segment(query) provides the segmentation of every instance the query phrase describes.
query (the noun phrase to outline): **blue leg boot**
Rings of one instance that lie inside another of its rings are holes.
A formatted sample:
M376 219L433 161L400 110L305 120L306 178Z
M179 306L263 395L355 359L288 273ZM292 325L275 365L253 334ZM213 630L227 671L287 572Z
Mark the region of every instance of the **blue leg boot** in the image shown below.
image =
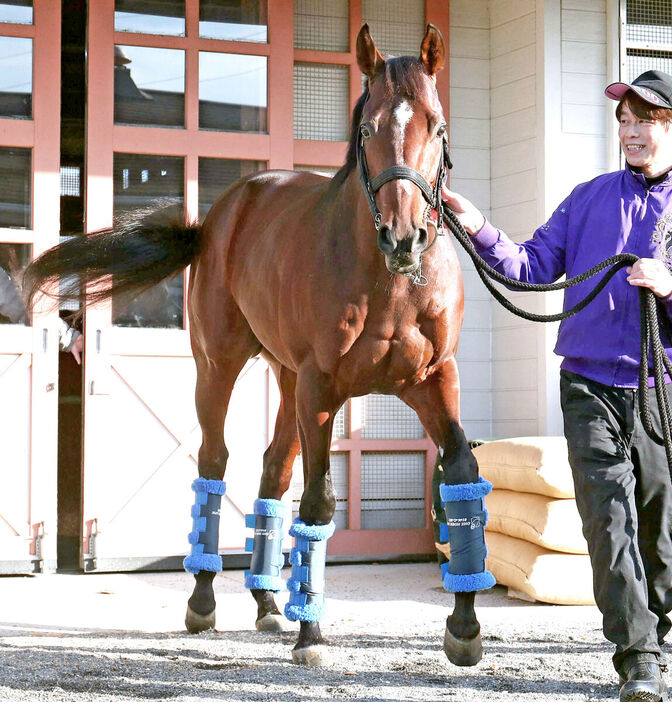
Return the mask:
M333 535L335 528L333 521L326 525L307 525L297 518L290 529L289 534L295 538L295 545L290 554L290 561L292 565L292 575L287 584L290 594L289 601L285 607L285 615L290 621L311 622L320 622L324 612L324 584L327 540Z
M444 589L454 592L471 592L491 588L496 582L494 577L485 567L487 552L484 535L484 530L487 520L484 498L492 489L491 483L479 477L478 482L456 485L440 484L440 492L446 515L446 523L440 525L440 542L450 541L450 560L441 566Z
M254 504L253 514L245 515L246 527L254 529L254 537L246 539L245 551L252 553L250 569L245 572L245 587L252 590L262 590L272 592L278 592L285 589L285 582L281 576L281 571L286 561L282 552L283 530L283 521L289 510L280 500L270 499L257 499ZM285 629L282 614L269 612L256 621L256 628L261 631L281 631Z
M221 499L225 493L226 485L224 481L199 478L192 483L192 488L195 493L195 503L192 508L193 529L189 536L189 542L191 546L191 554L184 559L184 569L193 574L201 571L220 572L222 568L222 560L218 553L219 528Z

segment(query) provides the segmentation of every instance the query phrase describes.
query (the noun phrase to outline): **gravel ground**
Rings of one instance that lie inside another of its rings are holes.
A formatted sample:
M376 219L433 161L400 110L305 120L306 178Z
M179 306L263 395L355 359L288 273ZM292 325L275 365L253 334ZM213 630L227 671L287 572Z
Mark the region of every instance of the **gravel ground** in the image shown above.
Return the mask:
M27 702L62 700L76 702L179 700L185 702L270 700L276 702L295 702L328 699L374 701L392 700L519 701L567 702L613 700L618 697L610 646L602 638L599 612L593 607L561 607L508 599L506 589L498 586L477 598L477 609L483 632L484 658L475 668L452 667L441 650L445 618L452 608L453 596L442 589L436 563L392 565L336 565L327 568L328 609L321 629L331 646L329 666L310 670L291 664L291 650L297 633L267 634L254 630L255 604L243 586L243 571L225 571L215 580L218 603L218 630L190 637L183 629L183 616L192 585L191 576L183 573L91 575L48 575L29 578L0 577L0 700Z

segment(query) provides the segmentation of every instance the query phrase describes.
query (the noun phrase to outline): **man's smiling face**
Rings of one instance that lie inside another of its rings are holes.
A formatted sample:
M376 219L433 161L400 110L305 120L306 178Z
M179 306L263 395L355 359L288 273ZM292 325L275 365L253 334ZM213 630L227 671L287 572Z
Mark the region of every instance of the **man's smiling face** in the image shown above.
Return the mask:
M655 177L664 173L672 167L672 130L669 123L658 120L649 120L641 118L634 114L627 103L623 103L619 123L619 138L623 152L629 165L641 171L645 177Z

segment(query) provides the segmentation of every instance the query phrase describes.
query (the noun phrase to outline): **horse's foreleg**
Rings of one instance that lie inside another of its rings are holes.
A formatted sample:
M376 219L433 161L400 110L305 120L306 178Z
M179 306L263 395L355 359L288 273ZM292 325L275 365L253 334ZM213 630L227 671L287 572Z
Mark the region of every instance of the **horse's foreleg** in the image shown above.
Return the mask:
M299 370L297 382L297 412L301 436L304 470L304 488L298 517L290 531L296 540L291 556L293 571L289 582L290 600L284 612L289 619L301 621L298 640L292 652L293 662L307 665L321 665L324 661L324 644L319 625L323 613L326 551L326 541L334 532L333 516L336 502L329 469L329 453L333 420L339 405L332 396L330 379L321 373L312 362L306 361Z
M479 481L477 463L470 450L459 420L459 381L455 361L450 359L441 371L401 395L402 399L415 409L428 433L439 448L439 470L442 475L442 496L450 501L450 532L453 536L451 555L456 569L446 563L442 569L445 587L455 593L455 609L447 619L444 641L444 651L451 662L457 665L475 665L482 657L480 627L474 609L475 591L493 586L494 580L484 568L485 547L483 537L483 520L482 497L486 489ZM459 529L464 524L467 529Z
M299 449L299 441L296 420L296 374L276 362L270 361L280 387L281 401L275 425L273 439L264 455L263 472L259 490L259 500L280 500L289 487L292 475L293 464ZM275 603L274 590L267 589L251 588L251 593L257 604L256 628L261 631L284 631L285 620Z

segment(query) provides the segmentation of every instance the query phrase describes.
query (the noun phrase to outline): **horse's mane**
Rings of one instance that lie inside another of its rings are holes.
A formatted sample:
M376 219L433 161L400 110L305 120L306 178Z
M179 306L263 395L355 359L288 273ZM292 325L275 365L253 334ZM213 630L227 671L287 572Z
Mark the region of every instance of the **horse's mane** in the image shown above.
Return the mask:
M417 57L403 56L395 58L388 58L379 69L377 75L385 74L385 95L387 99L397 95L412 98L420 92L423 86L421 75L426 77L423 65ZM345 163L334 175L327 191L327 199L333 197L343 184L352 171L357 167L357 158L356 151L359 134L359 127L364 106L369 97L368 81L365 89L355 105L352 113L350 135Z

